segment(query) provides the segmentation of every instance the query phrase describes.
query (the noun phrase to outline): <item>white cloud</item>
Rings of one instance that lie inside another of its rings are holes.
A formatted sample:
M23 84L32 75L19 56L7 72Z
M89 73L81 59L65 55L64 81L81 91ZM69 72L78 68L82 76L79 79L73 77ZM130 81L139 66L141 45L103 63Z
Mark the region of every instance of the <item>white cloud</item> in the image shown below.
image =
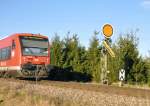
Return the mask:
M144 0L141 4L141 6L145 8L149 8L150 10L150 0Z

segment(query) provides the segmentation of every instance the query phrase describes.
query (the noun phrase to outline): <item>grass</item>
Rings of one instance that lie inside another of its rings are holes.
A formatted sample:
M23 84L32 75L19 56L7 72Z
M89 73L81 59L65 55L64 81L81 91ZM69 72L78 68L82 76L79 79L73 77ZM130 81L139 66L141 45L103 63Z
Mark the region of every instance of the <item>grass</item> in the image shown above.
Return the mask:
M145 106L150 104L150 102L149 98L141 98L131 97L123 95L111 94L107 93L97 92L71 88L66 88L55 86L45 86L41 84L36 84L38 85L19 82L14 82L9 80L9 81L4 79L0 80L0 106L114 106L112 105L119 106L128 106L128 105L132 106L132 105L136 106L138 105Z
M23 88L22 88L18 90L12 90L8 88L3 87L1 88L0 89L0 106L19 106L17 105L22 106L71 106L72 104L72 103L67 101L63 101L61 98L57 97L50 97L45 95L37 94L35 93L37 92L31 92L27 91Z
M72 101L66 100L62 98L57 96L55 97L56 96L47 95L36 92L36 90L30 89L26 89L24 84L15 85L11 85L8 83L1 82L0 85L0 106L83 106L84 104L80 103L82 104L74 104Z

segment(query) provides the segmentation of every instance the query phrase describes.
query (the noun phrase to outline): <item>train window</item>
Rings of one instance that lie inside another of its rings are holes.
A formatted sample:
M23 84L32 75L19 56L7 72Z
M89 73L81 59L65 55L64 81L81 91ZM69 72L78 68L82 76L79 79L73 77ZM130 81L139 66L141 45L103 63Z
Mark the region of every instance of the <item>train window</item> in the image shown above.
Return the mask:
M6 58L6 48L3 48L1 54L2 57L0 58L3 60L7 59Z
M11 47L5 47L7 48L0 49L0 60L6 60L10 58L11 56Z
M12 42L12 49L15 49L16 45L14 39Z
M48 39L46 38L40 38L36 37L38 38L32 37L30 38L26 37L28 38L24 37L20 37L21 42L22 50L23 55L29 55L44 56L48 56Z
M6 59L9 59L11 56L11 47L7 47L6 50Z
M0 61L1 59L1 48L0 50Z

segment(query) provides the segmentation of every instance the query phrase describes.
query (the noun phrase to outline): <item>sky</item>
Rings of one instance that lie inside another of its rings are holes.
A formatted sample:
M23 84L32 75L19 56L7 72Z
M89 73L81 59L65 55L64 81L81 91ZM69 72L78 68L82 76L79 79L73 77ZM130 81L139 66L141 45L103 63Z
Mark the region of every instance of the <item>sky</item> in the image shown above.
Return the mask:
M66 35L69 30L72 34L77 33L81 44L87 47L89 46L89 41L93 34L94 30L101 31L103 25L107 23L113 25L114 33L111 38L115 42L118 36L122 33L126 33L132 31L136 31L136 28L140 30L135 34L139 39L139 44L138 49L139 47L140 54L144 56L148 54L148 50L150 50L150 45L149 47L150 39L150 0L0 0L0 38L8 36L14 33L35 33L35 34L39 33L47 36L51 39L56 33L63 39ZM102 32L98 36L101 42L103 38Z

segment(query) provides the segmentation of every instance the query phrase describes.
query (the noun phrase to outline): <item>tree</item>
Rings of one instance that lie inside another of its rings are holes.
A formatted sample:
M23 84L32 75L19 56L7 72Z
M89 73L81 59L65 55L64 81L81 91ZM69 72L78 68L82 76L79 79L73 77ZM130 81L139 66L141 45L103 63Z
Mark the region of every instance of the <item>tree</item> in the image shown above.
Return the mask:
M94 81L99 82L100 80L100 70L101 72L100 62L101 54L99 42L98 38L96 36L96 32L95 34L90 41L90 45L88 49L87 56L88 65L89 69L88 67L88 74L89 72L92 76Z
M148 74L147 77L148 75L147 81L148 79L148 84L150 87L150 51L147 52L149 53L148 56L145 57L144 62L145 62L148 73Z
M74 71L81 72L86 72L85 70L84 63L86 59L86 53L85 48L80 45L78 37L75 33L72 37L70 37L66 36L68 37L64 39L64 41L65 49L63 54L65 58L65 62L64 67L72 66L70 67L72 67Z
M95 31L94 34L90 40L90 44L88 50L83 46L80 45L80 42L78 37L77 34L70 35L70 33L68 33L66 37L62 40L61 41L59 37L56 33L51 43L51 64L58 66L65 69L71 70L71 72L75 72L80 73L91 75L93 79L91 80L98 82L100 81L101 77L101 67L102 61L101 63L102 57L101 50L102 46L100 45L99 40L96 36L100 33ZM150 82L150 76L149 78L150 72L150 59L148 56L145 60L139 55L138 46L138 38L134 35L136 34L132 32L122 35L121 34L117 40L117 42L112 44L112 49L115 53L116 57L114 58L110 57L109 53L107 57L108 59L108 71L110 72L108 75L109 81L113 82L118 81L118 74L120 69L125 69L126 73L126 82L131 83L143 83Z
M62 59L61 61L62 57L62 53L63 45L62 40L61 42L59 35L58 37L57 32L54 37L51 41L51 47L50 45L51 50L51 54L50 52L51 58L51 64L58 66L62 66L62 61L61 63Z
M147 80L147 71L145 67L145 64L139 55L138 48L137 50L138 42L138 38L134 35L135 34L131 32L131 33L126 34L124 37L122 36L119 37L117 45L118 47L117 49L118 53L117 53L119 57L118 58L119 65L118 65L120 69L123 68L125 69L126 73L126 81L129 82L146 82Z
M108 68L109 74L108 75L109 83L118 81L119 71L121 69L121 65L122 63L120 62L123 62L119 60L119 55L120 55L118 51L119 51L118 46L116 44L112 44L112 49L115 54L115 57L114 58L109 55L108 56Z

